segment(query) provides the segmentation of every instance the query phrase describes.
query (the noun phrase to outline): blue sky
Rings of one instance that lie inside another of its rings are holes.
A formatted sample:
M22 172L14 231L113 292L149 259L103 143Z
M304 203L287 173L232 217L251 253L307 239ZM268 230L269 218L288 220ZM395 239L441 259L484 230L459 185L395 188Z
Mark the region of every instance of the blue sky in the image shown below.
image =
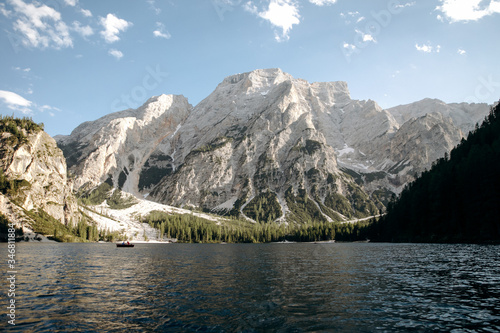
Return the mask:
M183 94L194 105L210 94L225 76L257 69L278 67L296 77L310 81L347 81L353 99L373 99L385 108L416 101L428 97L441 99L447 102L483 102L492 103L500 98L500 44L497 39L500 28L500 1L496 0L380 0L147 0L97 1L75 0L6 0L0 2L0 113L4 115L30 116L37 122L43 122L49 135L68 134L82 122L96 119L108 113L142 105L151 96L162 94Z

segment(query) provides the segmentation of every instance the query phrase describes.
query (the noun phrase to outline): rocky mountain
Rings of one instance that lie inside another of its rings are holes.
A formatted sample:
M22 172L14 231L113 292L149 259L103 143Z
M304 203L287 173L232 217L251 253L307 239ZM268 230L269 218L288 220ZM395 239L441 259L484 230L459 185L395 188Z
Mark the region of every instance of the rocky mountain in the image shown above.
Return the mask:
M1 189L0 200L0 211L9 220L19 224L26 222L23 226L29 229L33 220L26 212L31 211L37 212L42 211L58 221L64 225L68 225L73 218L76 224L78 213L77 201L72 192L72 185L67 176L65 158L55 141L37 125L26 119L22 120L6 117L1 120L0 128L0 185Z
M398 193L405 184L450 150L489 112L486 104L446 104L438 100L426 100L385 110L372 101L352 100L346 82L310 83L276 69L264 69L228 77L205 99L193 108L183 96L164 95L151 98L142 107L118 112L79 126L69 135L56 138L67 159L69 168L76 175L75 188L96 186L105 181L137 196L146 196L151 200L177 206L192 206L222 213L240 214L252 220L341 220L378 214L392 193Z
M98 185L109 178L115 186L138 196L139 188L149 187L171 171L173 161L170 156L175 149L174 135L179 126L186 118L192 107L183 96L162 95L150 99L141 107L136 110L131 109L107 115L95 121L83 123L72 132L71 136L55 136L58 144L64 152L71 172L78 176L75 181L75 188ZM141 171L145 174L147 170L152 170L149 174L141 177ZM158 174L153 175L155 170L160 170Z

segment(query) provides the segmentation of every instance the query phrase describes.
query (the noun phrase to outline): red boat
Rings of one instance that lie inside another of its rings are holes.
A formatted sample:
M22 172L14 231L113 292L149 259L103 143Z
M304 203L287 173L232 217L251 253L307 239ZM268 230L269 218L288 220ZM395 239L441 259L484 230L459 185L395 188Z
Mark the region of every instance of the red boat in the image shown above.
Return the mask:
M126 243L117 243L116 246L119 247L134 247L135 245L128 242Z

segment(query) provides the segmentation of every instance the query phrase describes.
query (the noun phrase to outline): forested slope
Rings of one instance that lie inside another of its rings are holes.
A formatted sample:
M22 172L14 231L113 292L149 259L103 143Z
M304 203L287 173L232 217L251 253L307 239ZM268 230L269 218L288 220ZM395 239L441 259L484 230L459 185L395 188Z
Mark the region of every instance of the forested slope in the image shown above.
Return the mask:
M372 226L373 238L382 241L413 242L500 242L500 105L496 104L481 126L477 126L450 154L436 161L430 171L426 171L418 178L404 189L398 199L388 204L388 214Z

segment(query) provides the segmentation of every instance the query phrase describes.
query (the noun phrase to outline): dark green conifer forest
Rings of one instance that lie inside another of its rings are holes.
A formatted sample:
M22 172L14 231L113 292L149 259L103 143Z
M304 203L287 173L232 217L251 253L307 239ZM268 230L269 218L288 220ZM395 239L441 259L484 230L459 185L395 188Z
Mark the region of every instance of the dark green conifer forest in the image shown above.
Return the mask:
M491 111L482 124L477 126L451 153L436 161L431 169L425 172L403 190L398 199L388 203L387 215L371 226L371 238L381 241L410 242L453 242L496 243L500 242L500 106L498 103Z

